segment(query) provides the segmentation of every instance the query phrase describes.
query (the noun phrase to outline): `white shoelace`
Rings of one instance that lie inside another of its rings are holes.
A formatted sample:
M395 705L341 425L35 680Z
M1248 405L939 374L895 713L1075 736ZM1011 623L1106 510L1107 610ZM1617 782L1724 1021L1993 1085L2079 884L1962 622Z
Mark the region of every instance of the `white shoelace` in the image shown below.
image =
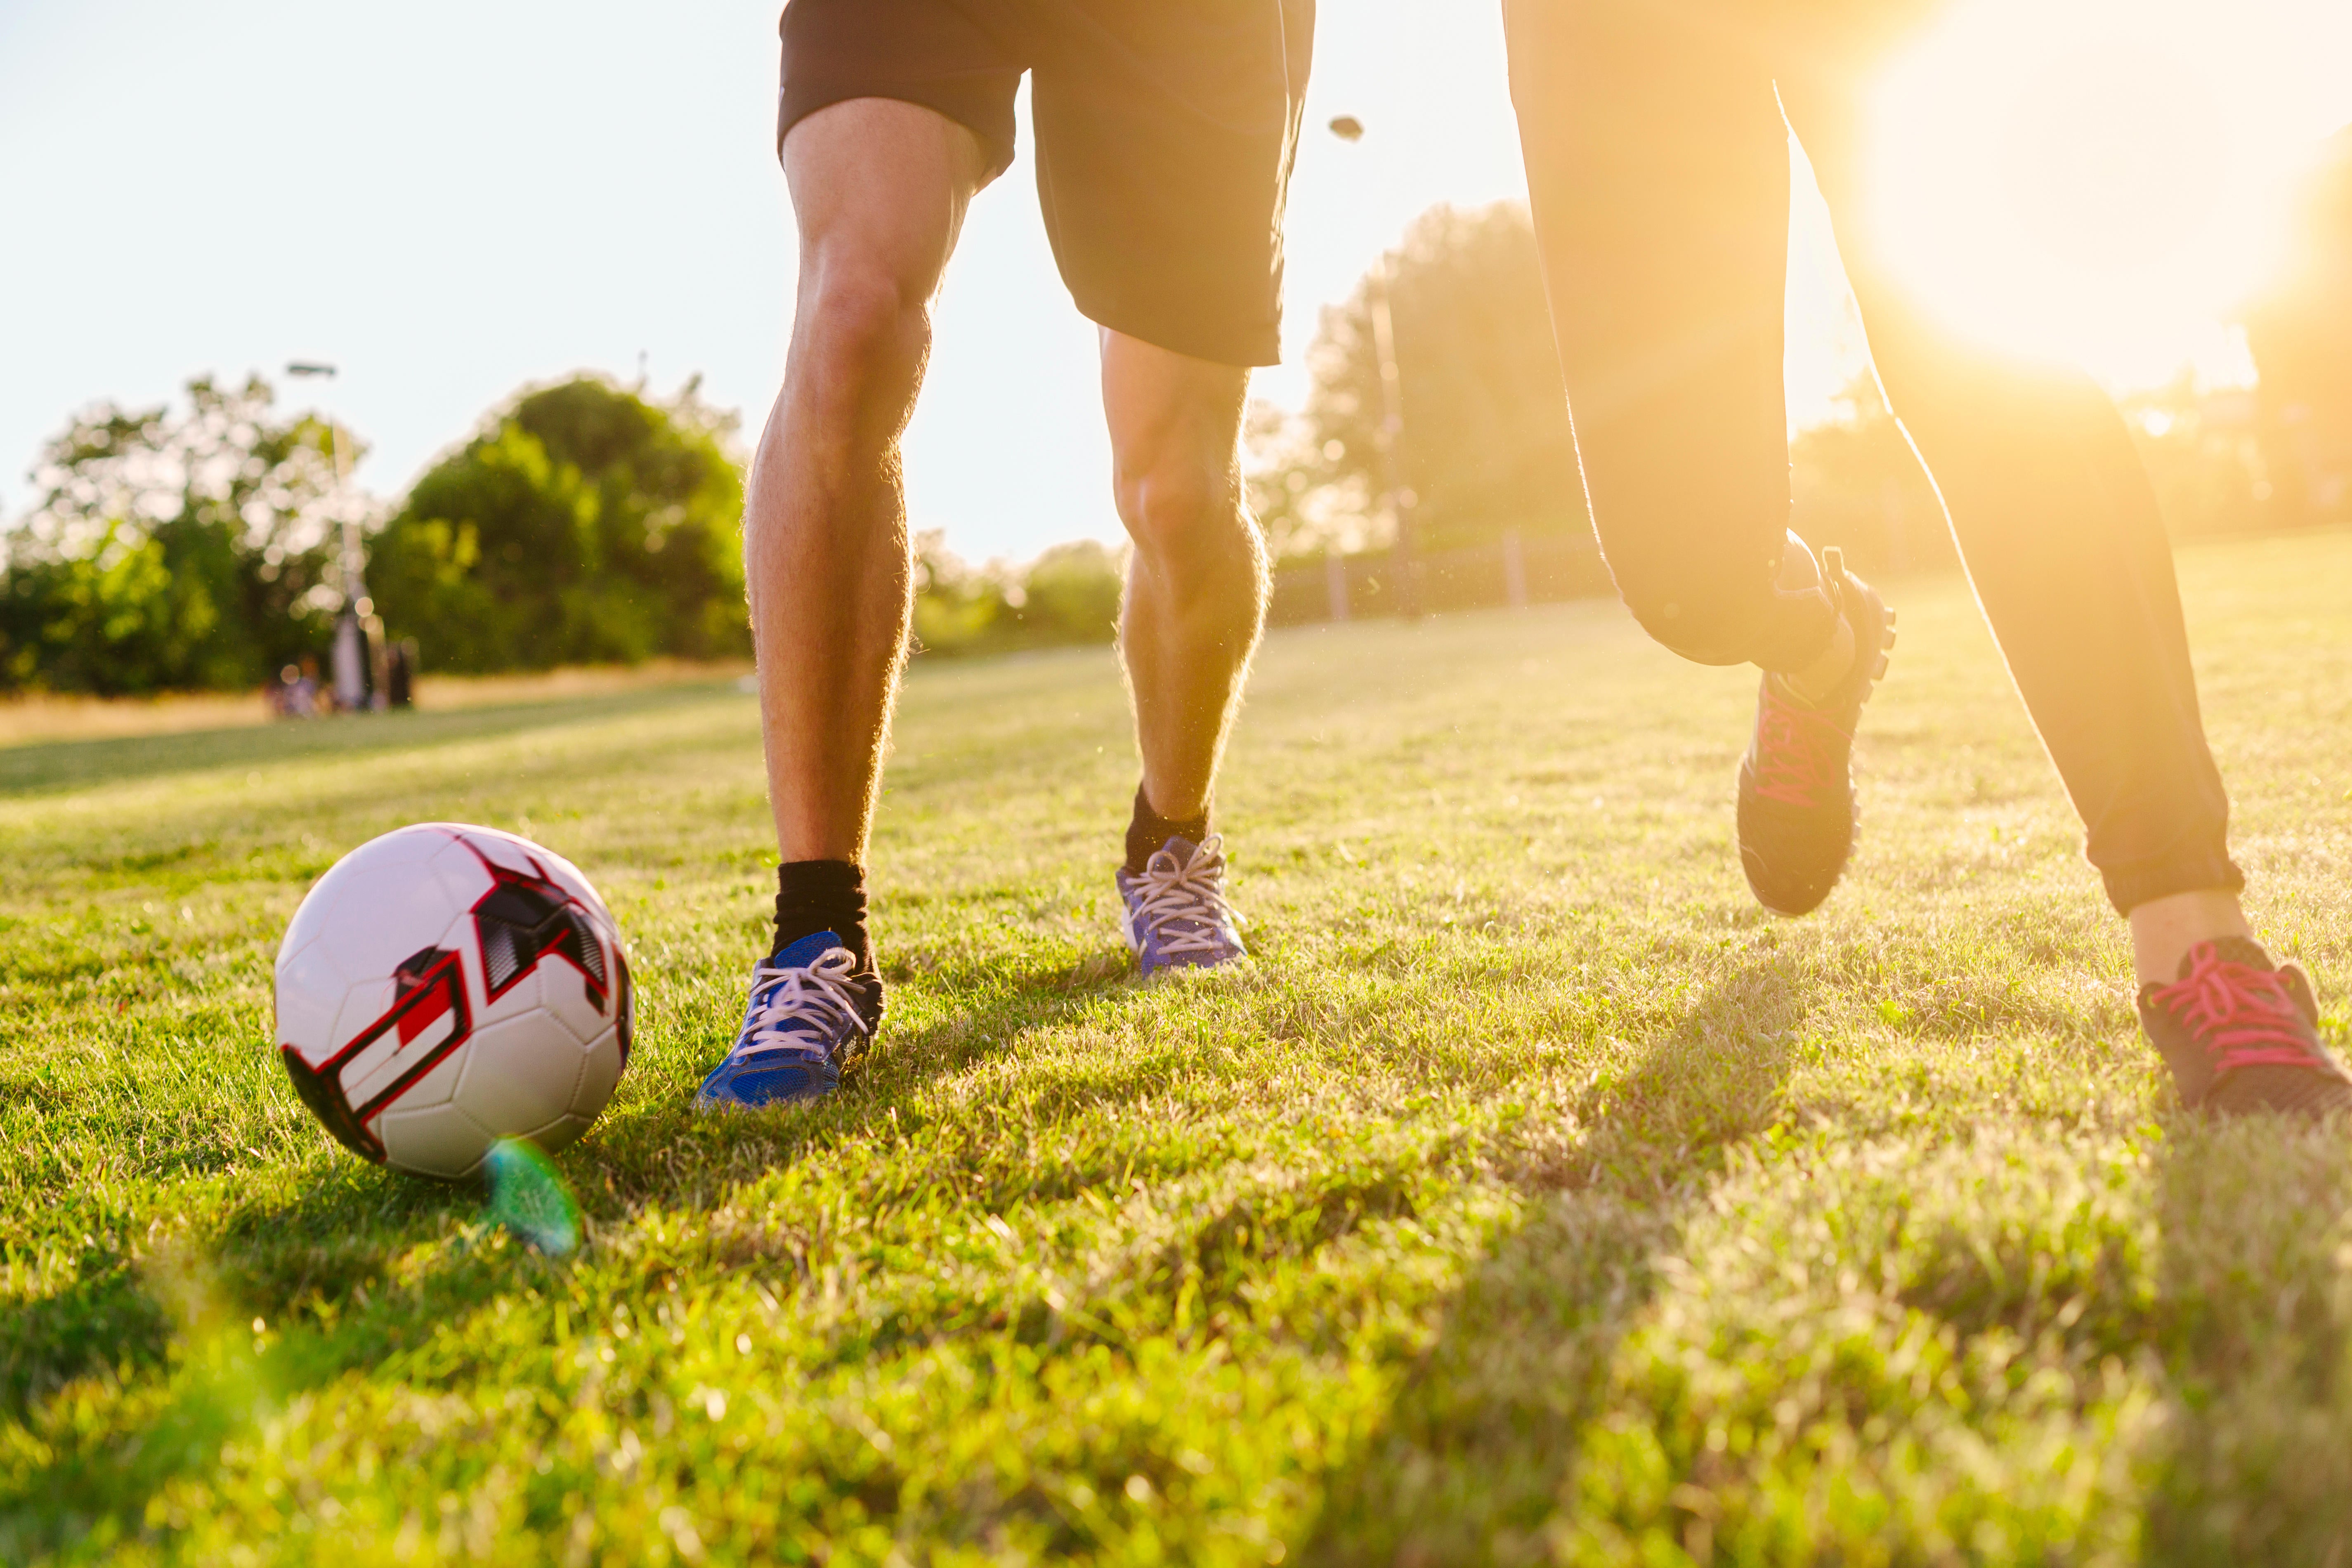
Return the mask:
M1188 862L1180 867L1173 855L1164 848L1154 853L1137 879L1145 889L1134 910L1138 922L1147 926L1165 953L1221 953L1226 945L1225 927L1238 928L1241 921L1225 900L1223 885L1222 836L1212 834L1202 841ZM1176 921L1200 922L1193 930L1171 929Z
M834 1033L832 1026L844 1023L856 1035L869 1034L869 1027L858 1008L859 995L849 983L856 963L847 950L835 947L801 968L775 968L762 963L754 970L752 992L755 1002L737 1052L786 1047L804 1055L822 1051L822 1040ZM756 1000L768 986L774 986L763 1004ZM814 1025L815 1038L803 1027L787 1027L795 1025Z

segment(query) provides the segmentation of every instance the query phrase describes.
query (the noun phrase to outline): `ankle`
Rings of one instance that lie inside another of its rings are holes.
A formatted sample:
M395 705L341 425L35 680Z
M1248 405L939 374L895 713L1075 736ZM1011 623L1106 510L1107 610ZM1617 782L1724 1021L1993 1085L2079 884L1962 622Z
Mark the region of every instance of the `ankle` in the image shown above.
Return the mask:
M2182 963L2191 949L2203 942L2231 937L2254 940L2235 891L2216 888L2171 895L2136 906L2126 916L2133 940L2135 970L2137 984L2168 984L2177 978Z
M871 971L873 964L866 926L867 911L864 868L853 862L839 860L787 861L779 866L772 953L781 952L794 942L821 931L830 931L856 958L859 971Z
M1152 805L1143 786L1139 785L1126 837L1125 869L1131 875L1141 875L1151 858L1171 837L1181 837L1196 845L1208 835L1210 808L1204 804L1196 817L1171 817L1160 815Z

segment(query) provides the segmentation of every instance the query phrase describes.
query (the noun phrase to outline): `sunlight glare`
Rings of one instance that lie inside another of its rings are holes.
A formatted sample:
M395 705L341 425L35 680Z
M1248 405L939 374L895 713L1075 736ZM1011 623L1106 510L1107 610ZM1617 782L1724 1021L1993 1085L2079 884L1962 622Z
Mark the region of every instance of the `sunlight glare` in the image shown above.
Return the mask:
M2211 380L2232 375L2242 360L2224 322L2277 260L2290 186L2317 139L2352 112L2340 86L2308 68L2314 57L2352 42L2344 16L2296 0L1966 0L1885 70L1874 90L1871 221L1878 249L1907 283L1965 331L2018 352L2074 359L2111 383L2149 384L2192 362Z

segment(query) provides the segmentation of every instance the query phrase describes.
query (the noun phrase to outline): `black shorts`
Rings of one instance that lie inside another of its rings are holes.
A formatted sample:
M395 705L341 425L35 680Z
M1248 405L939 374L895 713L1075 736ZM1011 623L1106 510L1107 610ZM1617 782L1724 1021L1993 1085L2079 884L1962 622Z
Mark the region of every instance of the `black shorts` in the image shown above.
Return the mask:
M1013 159L1015 92L1023 71L1032 71L1040 205L1062 275L1080 310L1096 322L1180 353L1234 365L1271 364L1278 360L1283 211L1311 54L1314 0L790 0L782 16L782 75L777 146L802 118L836 102L878 97L923 105L974 132L999 174Z

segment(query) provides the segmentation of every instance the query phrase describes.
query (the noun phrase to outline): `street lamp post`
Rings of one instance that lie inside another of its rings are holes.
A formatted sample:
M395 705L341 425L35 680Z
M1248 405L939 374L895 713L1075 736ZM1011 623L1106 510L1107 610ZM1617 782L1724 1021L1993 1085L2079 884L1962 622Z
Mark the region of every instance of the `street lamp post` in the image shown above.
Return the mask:
M340 559L343 602L338 619L331 662L336 704L344 710L356 710L369 700L370 689L366 637L362 624L373 609L365 591L363 577L364 560L360 526L348 503L349 453L341 442L339 422L329 420L331 457L335 475L335 496L340 525ZM288 375L298 378L334 378L338 373L335 364L295 360L286 366Z
M1391 520L1393 531L1392 557L1396 569L1399 612L1407 619L1418 618L1422 606L1412 513L1416 496L1402 480L1399 451L1403 426L1401 379L1396 357L1390 295L1389 256L1384 247L1368 276L1368 304L1383 407L1376 442L1381 459L1384 508ZM1366 132L1363 123L1354 116L1343 115L1329 121L1328 129L1339 141L1351 144L1360 142Z

